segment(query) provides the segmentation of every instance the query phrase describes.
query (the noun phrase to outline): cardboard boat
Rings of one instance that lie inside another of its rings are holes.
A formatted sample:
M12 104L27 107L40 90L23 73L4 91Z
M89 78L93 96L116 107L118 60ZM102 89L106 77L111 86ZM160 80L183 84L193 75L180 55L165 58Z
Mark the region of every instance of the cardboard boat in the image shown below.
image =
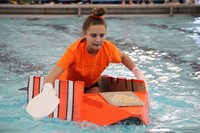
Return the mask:
M106 75L102 75L99 81L99 85L101 90L101 93L84 94L84 82L80 81L60 80L56 80L54 83L54 88L57 94L57 96L60 100L60 104L57 107L48 117L57 118L70 121L77 121L79 122L86 121L102 126L115 124L121 122L128 120L136 124L140 124L141 123L147 125L149 122L148 93L145 84L143 80L139 80L122 78L116 78ZM36 76L30 76L28 81L27 102L28 102L42 91L42 89L44 82L44 77Z

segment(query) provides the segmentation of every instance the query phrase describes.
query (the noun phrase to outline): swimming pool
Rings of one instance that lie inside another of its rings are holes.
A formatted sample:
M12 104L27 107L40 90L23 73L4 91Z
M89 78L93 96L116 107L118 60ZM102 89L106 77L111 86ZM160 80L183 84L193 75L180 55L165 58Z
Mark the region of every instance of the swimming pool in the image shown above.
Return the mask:
M199 98L200 92L200 17L184 16L168 17L141 17L125 18L121 19L117 18L107 18L108 25L107 38L116 43L119 48L133 58L144 72L148 83L149 96L150 102L150 124L147 126L124 125L120 124L111 126L101 127L85 122L80 124L73 122L69 122L56 119L46 118L42 120L34 120L25 112L26 98L26 93L17 89L26 86L28 75L46 75L65 50L67 46L76 40L80 35L84 17L80 17L53 19L26 19L4 18L0 18L0 132L14 132L25 133L46 132L50 133L93 132L109 132L113 133L138 132L174 131L179 132L195 132L200 131L200 102ZM132 78L132 74L122 65L111 64L109 68L103 73L113 76ZM88 126L84 126L86 123Z

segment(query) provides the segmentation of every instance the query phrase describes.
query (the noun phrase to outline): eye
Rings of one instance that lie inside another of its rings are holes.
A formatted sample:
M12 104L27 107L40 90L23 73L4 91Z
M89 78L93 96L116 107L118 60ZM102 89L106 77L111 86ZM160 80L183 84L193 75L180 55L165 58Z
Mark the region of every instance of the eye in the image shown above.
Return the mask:
M93 38L97 37L97 34L93 33L89 35Z
M101 38L102 38L106 35L103 33L99 35Z

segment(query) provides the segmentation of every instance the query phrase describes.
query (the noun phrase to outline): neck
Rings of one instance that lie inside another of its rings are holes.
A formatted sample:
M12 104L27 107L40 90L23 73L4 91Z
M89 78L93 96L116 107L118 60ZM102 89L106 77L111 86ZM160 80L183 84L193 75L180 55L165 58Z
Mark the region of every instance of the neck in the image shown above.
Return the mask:
M97 54L98 52L98 50L94 50L90 49L87 48L87 52L91 55L93 56Z
M90 47L87 45L87 41L85 42L86 46L86 50L89 54L93 56L97 54L99 50L100 49L94 49Z

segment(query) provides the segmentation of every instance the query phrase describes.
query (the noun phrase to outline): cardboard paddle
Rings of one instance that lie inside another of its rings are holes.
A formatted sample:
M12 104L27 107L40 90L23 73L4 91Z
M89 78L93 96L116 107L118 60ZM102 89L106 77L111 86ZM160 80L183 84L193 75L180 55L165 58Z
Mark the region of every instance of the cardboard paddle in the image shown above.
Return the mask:
M51 114L55 109L58 105L60 101L60 100L61 99L57 98L56 93L53 88L53 85L50 83L46 83L43 88L43 91L32 99L30 101L27 105L26 107L26 111L33 117L39 119L41 119Z

